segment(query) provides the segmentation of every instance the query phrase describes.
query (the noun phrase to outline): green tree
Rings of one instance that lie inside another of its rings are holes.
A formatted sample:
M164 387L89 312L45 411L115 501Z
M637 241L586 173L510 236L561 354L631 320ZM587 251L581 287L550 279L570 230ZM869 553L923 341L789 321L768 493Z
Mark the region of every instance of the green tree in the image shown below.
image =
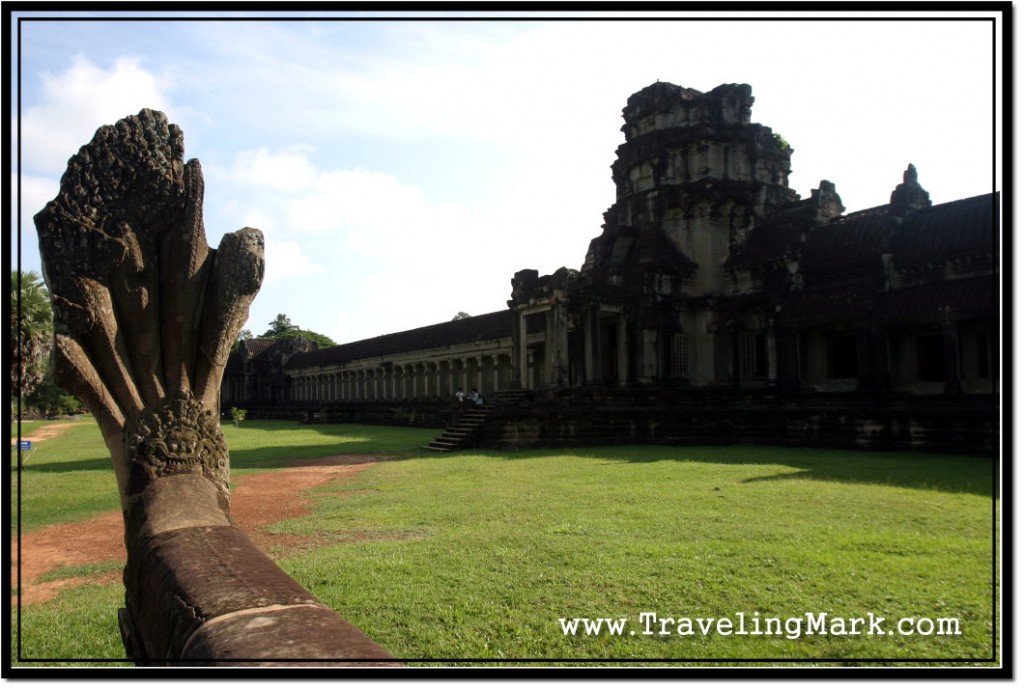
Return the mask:
M315 343L322 348L334 346L338 344L328 336L309 330L300 329L293 333L302 336Z
M286 314L278 314L276 318L268 324L272 327L260 336L262 338L270 338L274 339L291 336L301 336L315 343L320 347L330 347L338 344L327 336L310 330L302 329L297 325L292 323L291 319Z
M38 387L46 375L53 344L53 315L47 290L40 276L34 271L25 272L11 271L11 336L14 352L11 371L13 390L18 397L25 397Z
M50 418L80 413L84 411L84 405L76 398L57 385L54 379L53 368L49 367L43 379L30 393L25 396L24 401L26 408L35 409L44 417Z
M471 317L471 315L463 311L460 311L453 317L451 321L456 321L466 319Z
M298 326L293 324L290 318L284 314L278 314L276 318L269 324L271 328L260 337L266 338L277 338L282 336L289 335L298 330Z
M229 409L229 413L236 427L238 427L240 422L245 420L247 414L247 410L233 407Z

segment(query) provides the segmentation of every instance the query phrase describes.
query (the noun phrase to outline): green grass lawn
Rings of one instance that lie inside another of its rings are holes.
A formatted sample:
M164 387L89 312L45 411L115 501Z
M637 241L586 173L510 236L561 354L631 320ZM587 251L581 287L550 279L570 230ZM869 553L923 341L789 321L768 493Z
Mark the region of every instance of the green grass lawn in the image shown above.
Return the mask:
M317 535L323 547L283 557L278 562L307 588L400 658L423 660L692 660L895 661L983 663L993 658L993 470L985 459L937 455L749 447L618 447L551 452L423 454L417 449L433 432L376 427L316 426L248 421L225 430L238 474L278 466L282 459L380 451L400 459L378 464L354 477L311 492L317 499L313 515L277 524L276 530ZM53 602L22 608L22 653L27 657L108 658L121 656L114 618L120 587L70 589ZM68 513L53 506L74 497L76 485L50 479L64 463L107 488L116 504L112 473L57 456L38 469L30 459L21 486L34 497L23 513L39 526ZM834 619L885 618L881 626L895 634L802 636L700 633L698 620L728 618L738 630L742 612L747 630L822 613L830 630ZM957 620L960 632L954 635L901 635L894 630L902 617ZM623 621L622 633L564 633L563 622L578 618ZM80 499L79 516L99 501ZM687 619L698 629L692 635L678 629ZM651 622L649 611L673 623ZM38 481L47 481L48 491L31 488Z
M102 512L120 509L117 488L109 455L98 428L91 417L85 416L55 438L34 443L32 450L24 453L22 474L12 473L12 516L15 523L20 514L22 531L29 531L54 524L84 519ZM230 422L225 423L223 431L230 450L232 475L238 477L254 471L284 467L289 459L306 459L341 454L388 454L405 453L431 440L437 431L430 430L351 425L306 425L285 421L246 421L237 427ZM28 436L46 422L23 422L22 435Z

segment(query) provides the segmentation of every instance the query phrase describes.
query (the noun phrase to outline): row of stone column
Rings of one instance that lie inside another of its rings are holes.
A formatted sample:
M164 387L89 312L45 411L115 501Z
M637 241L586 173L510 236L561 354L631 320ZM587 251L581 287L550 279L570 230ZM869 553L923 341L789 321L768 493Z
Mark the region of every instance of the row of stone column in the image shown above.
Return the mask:
M466 391L475 388L486 396L509 385L512 371L511 358L507 353L480 357L395 365L310 374L297 374L290 377L289 400L296 402L423 400L438 400L451 398L459 387Z
M515 338L515 358L518 365L519 385L526 390L550 386L567 386L570 382L570 364L569 306L561 301L549 304L519 310ZM584 311L581 326L584 352L583 375L587 383L606 383L609 378L620 384L626 383L628 375L629 351L626 319L622 308L593 305ZM539 347L530 345L527 321L534 314L544 314L544 338ZM614 330L613 342L605 343L601 325ZM536 358L538 353L544 358L539 363ZM613 362L614 372L608 371Z

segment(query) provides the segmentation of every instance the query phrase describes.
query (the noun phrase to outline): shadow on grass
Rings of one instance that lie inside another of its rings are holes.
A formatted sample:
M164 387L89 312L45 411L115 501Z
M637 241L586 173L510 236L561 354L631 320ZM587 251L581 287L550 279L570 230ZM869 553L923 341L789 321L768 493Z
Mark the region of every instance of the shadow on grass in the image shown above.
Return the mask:
M756 446L749 445L680 447L651 445L651 446L598 447L552 450L532 450L512 453L483 451L477 454L497 460L524 460L545 456L567 455L616 463L650 463L671 461L678 462L737 465L782 466L786 469L770 475L750 478L743 482L751 483L796 480L810 480L893 486L914 489L973 494L989 498L996 497L994 475L995 465L994 460L978 457L911 452L897 452Z
M314 433L318 437L337 437L334 443L258 445L252 448L252 441L242 445L250 448L236 448L228 441L231 468L242 470L274 469L292 466L294 462L340 455L385 455L391 457L409 457L417 454L420 446L426 444L438 434L441 430L373 425L332 424L320 425L305 425L291 421L260 421L243 422L244 430L260 434L300 432L304 434ZM112 471L112 464L109 456L105 454L93 458L74 460L34 462L28 454L20 470L30 473L63 473L83 471ZM11 471L18 472L16 456L12 460ZM58 437L53 443L62 443ZM225 431L229 433L229 427L225 424Z
M255 470L276 469L294 466L296 461L300 462L342 455L364 456L377 455L402 458L416 455L412 450L382 451L362 442L346 442L338 444L310 447L277 446L235 451L230 451L230 468L240 470ZM27 473L65 473L81 471L112 471L112 460L108 457L87 460L23 464L21 471ZM354 461L358 463L372 462L373 458ZM17 471L17 467L12 467L12 471Z
M21 471L26 472L59 473L81 471L112 470L112 464L110 456L72 461L36 463L29 461L23 464ZM12 464L12 471L17 471L16 460Z
M377 451L367 448L364 443L353 442L304 448L284 446L235 451L230 453L230 466L232 470L261 470L294 467L296 463L313 462L335 456L368 457L364 459L358 458L351 463L356 464L374 462L373 455L392 456L401 456L401 452L395 453Z
M850 449L846 450L743 445L725 446L679 446L633 445L558 449L535 449L510 452L474 450L439 455L444 458L466 454L505 461L525 460L546 457L571 456L602 460L612 463L646 463L670 461L713 464L778 466L776 473L745 480L749 482L808 480L884 485L995 497L994 462L986 458L914 452L893 452ZM283 468L301 462L341 455L384 455L394 459L439 457L434 453L420 448L436 435L438 430L377 425L310 425L281 421L248 421L243 425L261 433L297 431L314 432L318 436L338 437L334 443L304 445L300 443L230 450L231 469L252 470ZM112 464L106 456L82 460L25 464L25 470L39 473L109 470Z

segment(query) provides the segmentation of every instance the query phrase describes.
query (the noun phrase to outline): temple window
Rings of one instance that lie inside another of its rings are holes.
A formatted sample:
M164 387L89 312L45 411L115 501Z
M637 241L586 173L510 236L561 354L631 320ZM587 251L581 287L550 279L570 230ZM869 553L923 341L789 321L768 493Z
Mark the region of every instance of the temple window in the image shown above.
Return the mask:
M742 379L751 379L766 378L768 373L767 350L765 333L745 332L740 334L740 370Z
M688 379L691 377L690 370L690 357L691 347L689 335L681 333L676 333L672 335L671 342L669 364L669 377L672 379Z

